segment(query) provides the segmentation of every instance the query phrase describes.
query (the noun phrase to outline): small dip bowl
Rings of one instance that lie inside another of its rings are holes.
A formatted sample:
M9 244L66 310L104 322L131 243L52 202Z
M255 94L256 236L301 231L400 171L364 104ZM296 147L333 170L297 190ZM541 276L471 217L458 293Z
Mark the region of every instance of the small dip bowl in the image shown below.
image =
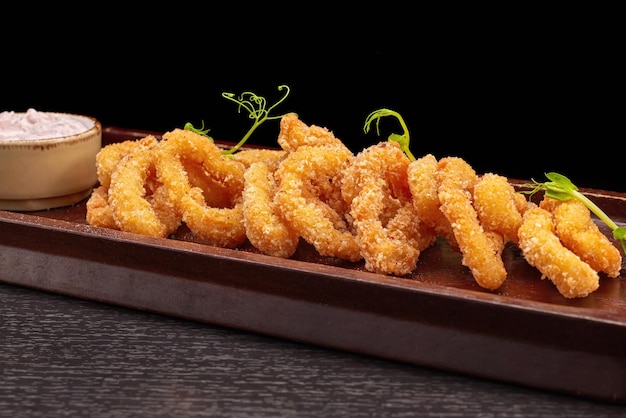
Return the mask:
M0 210L21 211L34 211L72 205L89 196L97 181L96 164L96 156L101 148L102 130L100 122L92 117L67 113L41 112L30 109L25 113L7 112L0 112ZM54 126L42 126L46 124Z

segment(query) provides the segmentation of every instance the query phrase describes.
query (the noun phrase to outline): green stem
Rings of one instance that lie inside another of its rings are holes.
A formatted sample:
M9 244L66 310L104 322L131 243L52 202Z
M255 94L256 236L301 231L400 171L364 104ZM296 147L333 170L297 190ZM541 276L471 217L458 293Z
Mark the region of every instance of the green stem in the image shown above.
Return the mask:
M595 203L582 193L578 191L570 191L574 196L580 200L601 220L612 230L618 229L618 227L613 220L608 217L605 212L600 209Z
M409 148L410 144L410 137L407 125L399 113L390 109L382 108L372 112L367 116L363 131L368 134L372 122L376 121L376 126L377 134L380 135L379 128L380 118L387 116L393 116L399 121L404 133L403 135L394 133L390 134L387 141L394 141L398 143L401 149L409 159L411 161L415 161L416 159Z
M256 121L248 131L237 144L228 150L223 151L222 154L225 155L231 155L235 153L245 144L252 134L257 128L257 127L261 125L263 121Z

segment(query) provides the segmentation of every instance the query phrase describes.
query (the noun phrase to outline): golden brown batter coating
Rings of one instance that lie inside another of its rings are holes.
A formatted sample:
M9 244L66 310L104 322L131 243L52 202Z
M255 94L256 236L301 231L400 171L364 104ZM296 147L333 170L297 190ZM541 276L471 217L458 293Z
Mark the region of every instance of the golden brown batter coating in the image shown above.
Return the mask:
M516 202L517 196L522 196L517 193L506 177L491 173L486 173L480 177L475 186L473 192L474 206L478 214L481 223L486 230L494 231L500 234L507 240L518 243L518 229L522 222L522 213L519 211Z
M243 164L222 155L219 147L206 137L187 130L176 129L163 135L161 146L157 150L155 160L158 179L166 187L170 201L187 226L201 240L219 246L233 248L243 243L246 239L245 228L243 220L243 208L242 193L244 182L243 176L245 169ZM200 187L206 184L203 180L201 185L192 183L193 179L188 173L193 166L198 167L210 174L214 183L220 185L219 190L228 193L229 200L227 206L211 206L205 197L206 191Z
M345 147L342 141L335 137L333 133L326 128L314 125L307 125L299 119L295 113L289 113L281 118L280 129L277 142L282 149L288 152L294 151L302 145L310 146L333 145L341 147Z
M366 148L358 154L350 166L346 168L342 177L342 193L346 201L350 206L350 212L356 229L357 239L367 270L385 274L402 276L414 271L421 251L432 244L435 236L428 230L422 231L420 220L413 205L406 172L410 162L396 142L383 142Z
M290 152L281 162L276 172L278 187L274 199L278 209L298 235L316 248L320 255L335 257L352 261L357 261L361 259L359 248L347 217L347 207L341 198L340 182L338 177L355 156L346 147L333 145L321 146L300 145L296 150Z
M459 251L458 245L450 223L443 213L441 212L438 194L438 182L436 177L438 160L431 154L428 154L411 162L407 170L408 181L414 207L421 222L431 228L436 235L443 237L454 250Z
M437 179L439 183L438 194L441 205L441 210L451 224L454 234L462 255L462 263L469 268L476 281L481 287L492 290L499 288L508 276L501 255L503 244L502 237L493 232L486 232L480 222L472 201L472 193L478 178L473 168L465 161L458 157L446 157L439 160L437 174Z
M246 234L251 244L265 254L285 258L291 257L295 252L299 242L299 237L295 230L289 225L274 203L274 197L278 188L274 175L274 168L263 161L258 161L251 164L244 173L245 182L243 192L243 211Z
M112 229L119 229L115 221L112 210L108 202L108 187L102 186L98 186L92 190L92 193L86 203L86 220L90 225Z
M123 231L158 237L166 237L179 227L181 220L179 214L170 202L164 189L164 185L156 179L154 155L153 151L159 144L156 140L141 142L119 161L118 165L111 175L111 180L108 192L108 201L111 208L116 225Z
M523 222L519 229L519 246L526 260L542 273L542 278L548 278L555 284L559 292L566 298L576 298L585 297L599 287L599 274L577 255L562 244L556 233L552 213L540 207L536 206L527 210L523 217Z
M563 245L571 250L598 272L603 272L614 278L619 276L622 263L622 258L618 248L613 245L606 235L602 233L592 219L590 210L580 201L573 199L563 201L545 197L539 205L543 208L552 212L555 225L556 233Z

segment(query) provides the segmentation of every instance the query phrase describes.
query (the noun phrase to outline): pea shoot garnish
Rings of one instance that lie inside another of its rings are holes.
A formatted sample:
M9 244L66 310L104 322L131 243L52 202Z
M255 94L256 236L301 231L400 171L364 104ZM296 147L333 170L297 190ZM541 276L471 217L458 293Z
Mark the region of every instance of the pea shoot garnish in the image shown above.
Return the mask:
M399 121L404 133L402 135L393 133L389 135L388 140L399 143L401 150L406 154L410 161L414 161L416 159L409 149L410 138L407 126L402 117L398 112L384 108L374 111L367 116L364 127L364 132L368 133L374 121L376 124L376 132L380 137L379 126L380 120L382 117L391 116L395 117Z
M274 116L270 116L270 112L287 98L290 92L290 88L286 85L280 85L278 88L279 91L285 90L283 97L270 107L266 109L267 105L266 99L251 92L244 92L237 98L235 94L226 92L222 93L222 97L239 104L239 111L242 107L248 111L250 119L254 120L253 125L238 143L232 148L223 154L229 155L235 153L249 138L252 134L264 121L283 118L284 114Z
M593 213L611 229L614 238L620 242L624 253L626 253L626 227L618 227L612 219L592 201L586 196L565 176L555 172L549 172L544 175L551 181L543 182L538 182L533 179L533 184L524 185L533 189L529 191L521 191L521 193L533 195L543 189L547 197L559 200L577 199L584 203L587 208Z
M254 93L246 91L237 96L233 93L227 92L222 92L222 97L238 104L239 112L243 107L249 114L249 118L255 121L239 142L230 149L222 151L222 154L228 156L237 152L247 141L255 130L264 122L268 120L281 119L285 114L270 116L271 111L284 101L290 93L290 88L286 85L280 85L278 88L279 91L285 90L284 95L271 107L267 108L267 102L265 98ZM208 135L209 129L204 129L204 121L201 128L196 128L189 122L185 124L185 129L192 131L205 136L212 140Z
M202 123L202 127L200 128L195 128L191 122L187 122L184 126L184 130L189 130L212 139L207 133L211 130L208 128L205 129L204 124L204 120Z

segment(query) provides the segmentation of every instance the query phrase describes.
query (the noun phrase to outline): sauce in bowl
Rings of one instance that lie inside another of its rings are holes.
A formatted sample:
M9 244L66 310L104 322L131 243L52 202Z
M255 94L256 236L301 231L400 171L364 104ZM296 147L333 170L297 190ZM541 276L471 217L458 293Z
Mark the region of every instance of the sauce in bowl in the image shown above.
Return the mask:
M101 148L102 130L100 122L92 117L66 113L40 112L30 108L27 112L16 112L10 111L0 113L0 210L33 211L71 205L89 196L93 187L97 183L96 156Z
M25 140L35 140L56 138L74 135L84 132L94 126L94 122L92 119L68 114L48 112L43 112L30 108L25 112L5 111L0 113L0 141Z

